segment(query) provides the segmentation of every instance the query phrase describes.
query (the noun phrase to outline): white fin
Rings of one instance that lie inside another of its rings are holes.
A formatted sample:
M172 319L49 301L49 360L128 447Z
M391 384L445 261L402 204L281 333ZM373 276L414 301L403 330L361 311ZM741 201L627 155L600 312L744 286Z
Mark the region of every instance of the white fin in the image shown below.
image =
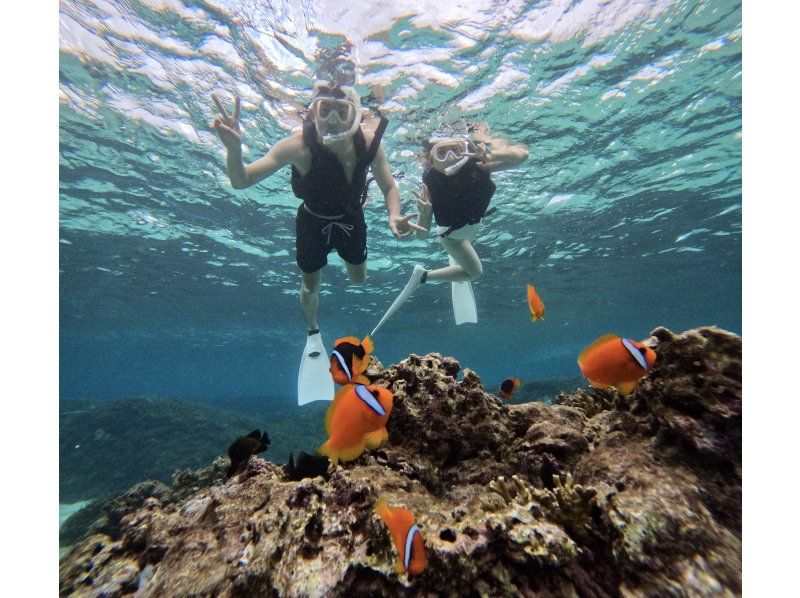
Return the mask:
M404 288L372 331L370 335L373 338L379 329L400 307L404 303L408 300L416 289L422 284L421 280L422 276L425 271L422 266L416 265L413 271L410 279Z
M301 361L298 377L298 385L297 404L302 405L316 401L332 401L335 393L333 380L329 370L330 364L320 333L308 336Z
M471 282L468 281L464 282L451 282L451 290L453 309L456 325L460 325L466 323L478 323L477 308ZM456 261L449 255L449 261L450 265L458 265Z

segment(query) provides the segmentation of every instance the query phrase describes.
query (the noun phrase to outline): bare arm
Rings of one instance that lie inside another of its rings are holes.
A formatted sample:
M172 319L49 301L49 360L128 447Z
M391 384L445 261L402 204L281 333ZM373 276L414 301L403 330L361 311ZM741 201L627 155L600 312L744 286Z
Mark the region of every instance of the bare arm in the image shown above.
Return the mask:
M419 230L423 227L409 220L419 217L416 213L403 216L401 214L399 193L385 155L384 149L381 145L371 165L373 175L384 196L388 217L390 230L396 238L401 238L409 235L413 230Z
M267 178L285 166L291 164L294 153L294 144L291 137L278 142L268 151L266 155L247 165L243 163L241 148L228 149L227 160L227 166L229 178L234 189L245 189Z
M243 164L241 142L241 131L239 123L240 105L240 96L235 96L233 114L228 113L216 94L212 94L212 98L220 112L216 117L212 125L227 149L227 167L229 178L234 189L245 189L270 176L286 165L292 163L292 158L296 144L291 138L282 140L275 144L264 157L248 165Z
M478 131L475 136L480 143L477 157L483 162L480 166L485 171L492 172L516 166L523 163L528 157L528 151L522 144L515 144L499 137L491 136L486 131Z

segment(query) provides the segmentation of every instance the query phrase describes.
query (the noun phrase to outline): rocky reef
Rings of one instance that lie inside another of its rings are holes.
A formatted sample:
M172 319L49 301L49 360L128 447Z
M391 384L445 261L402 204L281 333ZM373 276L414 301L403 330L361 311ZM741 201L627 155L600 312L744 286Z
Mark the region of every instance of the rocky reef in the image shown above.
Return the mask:
M659 327L649 341L659 354L655 367L628 398L611 391L582 390L558 396L554 405L535 403L508 405L483 390L479 377L450 357L413 355L386 369L373 367L374 382L392 389L396 400L388 425L390 442L350 463L331 468L331 477L288 482L282 468L255 456L243 474L226 482L219 475L226 465L224 457L205 470L178 474L172 487L139 486L109 506L98 524L60 562L60 594L94 596L256 596L399 596L404 594L478 596L732 596L741 593L741 338L716 328L703 328L678 334ZM427 569L414 578L395 572L396 554L387 529L372 510L378 495L413 512L426 541Z

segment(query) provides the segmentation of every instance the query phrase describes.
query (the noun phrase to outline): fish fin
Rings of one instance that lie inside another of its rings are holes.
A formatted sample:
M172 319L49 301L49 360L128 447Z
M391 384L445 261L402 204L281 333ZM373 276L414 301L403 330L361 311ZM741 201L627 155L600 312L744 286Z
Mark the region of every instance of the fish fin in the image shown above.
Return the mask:
M636 386L639 380L634 380L636 381L622 382L615 385L617 389L622 396L627 396L631 394Z
M532 323L534 323L539 319L532 311L530 318Z
M246 436L246 437L255 439L260 440L261 436L261 432L260 429L256 429L252 431Z
M370 385L371 384L371 380L365 375L364 374L360 374L353 379L352 382L356 384Z
M405 568L402 562L398 561L395 566L395 572L398 574L402 574L406 572Z
M374 352L374 344L369 334L361 341L361 345L364 349L367 354Z
M266 430L261 434L260 441L265 448L264 447L264 451L271 443L270 439Z
M590 379L588 380L590 384L590 385L596 388L601 389L607 389L611 387L611 385L609 384L601 383Z
M589 352L594 349L598 346L605 343L615 339L620 339L619 335L613 334L604 334L581 351L578 358L578 364L582 366Z
M364 439L362 438L360 442L348 447L343 448L338 451L338 458L343 462L347 462L352 461L356 459L364 452L365 448Z
M385 426L377 430L365 435L364 439L365 445L368 449L373 450L378 448L388 440L388 432Z
M339 452L330 445L330 440L328 440L316 450L318 454L326 456L334 465L338 465L339 461Z
M391 511L389 506L387 502L384 497L379 497L375 504L374 511L388 526L388 521L391 516Z
M334 343L334 348L336 348L339 344L344 343L349 343L353 345L358 345L360 342L358 338L351 336L344 337L337 339Z
M520 387L522 383L520 379L519 378L515 378L513 379L514 383L514 388L518 388Z

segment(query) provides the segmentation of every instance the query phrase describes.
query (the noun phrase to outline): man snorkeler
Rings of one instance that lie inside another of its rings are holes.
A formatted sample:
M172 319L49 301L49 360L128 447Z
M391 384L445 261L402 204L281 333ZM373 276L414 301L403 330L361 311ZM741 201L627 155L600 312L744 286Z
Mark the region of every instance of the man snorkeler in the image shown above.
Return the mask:
M367 174L369 169L384 196L390 230L396 238L406 237L414 230L425 232L416 222L419 214L401 215L399 194L381 143L387 122L384 117L361 122L364 116L359 96L353 88L332 83L318 82L313 87L310 105L301 131L277 142L262 158L245 165L242 158L242 138L239 124L240 98L235 96L233 113L229 114L217 96L211 95L220 112L212 124L227 150L227 170L234 189L245 189L272 175L285 166L292 165L291 183L294 194L303 200L296 214L296 261L302 273L301 306L309 330L298 379L298 405L318 400L332 400L334 393L333 382L328 370L329 365L317 322L322 269L327 263L327 256L334 248L344 261L350 282L358 285L365 281L367 267L366 226L362 207L366 198Z
M522 146L491 135L487 126L471 125L472 139L469 134L432 137L422 149L425 162L422 191L417 197L420 210L418 237L426 237L432 218L436 220L438 236L449 256L449 266L429 271L417 264L408 283L372 332L372 336L420 285L428 281L451 281L453 307L456 324L477 323L477 311L471 283L482 275L483 267L473 245L483 218L496 189L490 173L520 165L528 158L528 151Z

